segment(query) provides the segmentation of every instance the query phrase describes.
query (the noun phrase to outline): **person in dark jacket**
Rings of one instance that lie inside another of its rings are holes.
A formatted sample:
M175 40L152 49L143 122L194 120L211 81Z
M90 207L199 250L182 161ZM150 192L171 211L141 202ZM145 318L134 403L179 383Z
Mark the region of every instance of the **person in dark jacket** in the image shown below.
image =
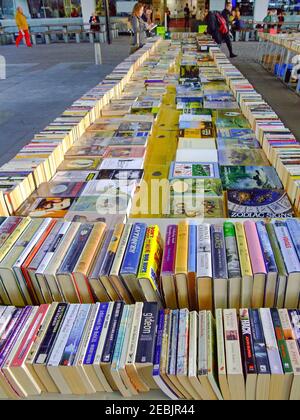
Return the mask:
M238 56L233 53L233 51L232 42L230 36L230 24L231 26L230 18L232 14L232 11L233 7L231 1L226 1L225 9L223 10L222 15L226 22L227 27L228 29L228 33L224 35L223 36L223 40L226 44L228 48L230 55L231 58L234 58Z
M90 30L94 32L99 32L100 30L100 20L99 16L95 13L93 13L90 18L89 20L90 26Z
M217 44L221 45L223 41L224 42L225 42L228 48L230 55L231 58L234 58L238 56L233 53L232 43L230 37L229 28L227 34L222 34L219 29L219 23L217 13L219 12L209 12L206 18L206 22L208 27L207 32L207 33L211 35Z

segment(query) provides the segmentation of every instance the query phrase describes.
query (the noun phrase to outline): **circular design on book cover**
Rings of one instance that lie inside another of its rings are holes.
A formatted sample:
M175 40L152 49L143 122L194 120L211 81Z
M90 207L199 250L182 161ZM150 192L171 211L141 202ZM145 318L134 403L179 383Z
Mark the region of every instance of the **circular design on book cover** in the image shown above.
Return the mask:
M67 191L68 187L67 186L63 184L58 184L60 185L53 186L51 189L51 194L60 194L66 191Z

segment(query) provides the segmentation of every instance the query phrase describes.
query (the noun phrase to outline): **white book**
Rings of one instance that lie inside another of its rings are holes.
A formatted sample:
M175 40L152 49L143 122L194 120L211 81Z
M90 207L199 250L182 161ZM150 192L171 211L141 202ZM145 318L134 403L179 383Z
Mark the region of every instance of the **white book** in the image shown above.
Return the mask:
M66 345L76 319L80 308L80 304L75 304L69 306L68 310L53 348L47 364L47 369L54 382L59 390L63 392L69 394L73 394L72 393L66 381L59 368L59 367L64 351Z
M22 270L22 266L30 253L38 242L42 236L45 232L52 220L51 218L46 218L33 237L17 260L13 266L13 269L18 280L20 286L28 304L33 304L32 300L28 291L28 287L24 278ZM34 288L39 302L45 302L39 288L35 283Z
M182 114L181 116L180 114L179 122L212 122L212 116L210 115L200 115L186 114Z
M181 138L178 143L178 148L179 150L186 149L190 151L190 153L193 153L192 150L201 150L216 151L216 141L214 140L206 140L200 139L202 140L196 139L183 139Z
M101 334L98 345L96 354L93 365L94 369L99 380L103 387L106 392L113 392L112 388L111 387L106 378L106 377L101 368L101 359L108 332L109 332L109 327L112 314L114 307L115 302L110 302L109 305L106 315Z
M107 169L112 170L110 169L117 170L139 170L143 169L144 163L144 159L140 158L126 159L110 158L108 158L103 160L99 169L102 170Z
M177 150L176 159L177 162L211 162L218 163L218 151L216 150L199 149L190 149L190 151L187 147L186 149L181 149Z
M135 191L136 187L136 180L97 180L95 181L89 181L84 189L81 194L81 196L95 196L93 195L99 196L100 194L117 196L120 194L124 194L132 197Z
M206 224L201 224L197 226L197 286L199 306L200 310L203 309L212 309L213 286L212 281L213 276L211 242L210 225Z
M0 312L0 337L1 337L10 321L16 309L14 306L10 306L8 307L1 307ZM3 308L3 312L2 309Z
M224 324L225 344L227 367L227 375L230 392L233 400L246 400L246 393L244 375L242 362L240 341L239 334L239 329L237 315L237 310L225 309L223 312Z

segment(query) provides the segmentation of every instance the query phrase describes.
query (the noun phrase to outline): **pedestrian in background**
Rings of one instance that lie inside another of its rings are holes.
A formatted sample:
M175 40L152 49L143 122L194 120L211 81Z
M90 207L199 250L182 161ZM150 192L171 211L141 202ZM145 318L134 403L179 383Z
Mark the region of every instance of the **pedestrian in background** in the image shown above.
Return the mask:
M133 45L134 47L139 48L143 46L145 44L146 40L146 31L148 30L148 26L146 22L142 19L142 17L144 13L144 8L143 4L139 3L137 3L134 7L132 13L131 19L133 34L134 34Z
M19 47L20 42L22 41L23 37L25 37L25 40L27 47L32 47L29 30L29 28L26 17L23 12L23 11L22 7L18 6L17 9L15 19L19 32L18 36L16 40L16 47Z
M185 28L185 30L190 30L190 10L187 2L186 5L184 9Z

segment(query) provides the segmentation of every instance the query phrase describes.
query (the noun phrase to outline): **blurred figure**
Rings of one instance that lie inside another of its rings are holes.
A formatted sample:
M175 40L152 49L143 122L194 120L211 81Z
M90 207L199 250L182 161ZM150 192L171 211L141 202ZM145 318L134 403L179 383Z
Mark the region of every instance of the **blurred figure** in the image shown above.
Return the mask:
M23 11L22 7L18 6L17 9L15 19L19 32L18 36L16 40L16 47L19 47L20 42L22 41L23 37L25 37L26 45L31 48L32 46L30 37L29 28L26 17L23 12Z
M233 53L232 40L231 42L230 31L231 28L230 19L232 15L232 11L233 7L231 1L226 1L225 9L223 10L222 15L226 23L227 29L227 33L223 32L222 35L222 39L226 44L230 54L231 59L232 58L236 58L238 56L237 55ZM220 25L220 21L219 19L219 23Z
M94 32L99 32L100 30L100 19L98 15L94 12L90 18L89 20L90 26L90 30Z
M171 13L169 9L170 8L166 8L165 14L166 13L167 29L168 33L170 30L171 14Z
M131 19L133 34L134 34L133 45L140 48L141 47L145 44L146 40L146 32L149 28L146 22L143 21L142 17L144 12L144 8L143 4L139 3L137 3L134 7L132 13Z
M185 28L185 30L190 30L190 10L187 2L186 5L184 9Z
M156 9L155 16L155 20L156 24L160 25L162 20L161 18L161 14L159 10L160 9Z
M73 8L71 13L71 17L74 18L80 17L79 16L79 14L76 8Z
M284 11L282 9L278 9L277 13L278 21L278 31L281 32L282 28L282 27L284 24L285 20Z

